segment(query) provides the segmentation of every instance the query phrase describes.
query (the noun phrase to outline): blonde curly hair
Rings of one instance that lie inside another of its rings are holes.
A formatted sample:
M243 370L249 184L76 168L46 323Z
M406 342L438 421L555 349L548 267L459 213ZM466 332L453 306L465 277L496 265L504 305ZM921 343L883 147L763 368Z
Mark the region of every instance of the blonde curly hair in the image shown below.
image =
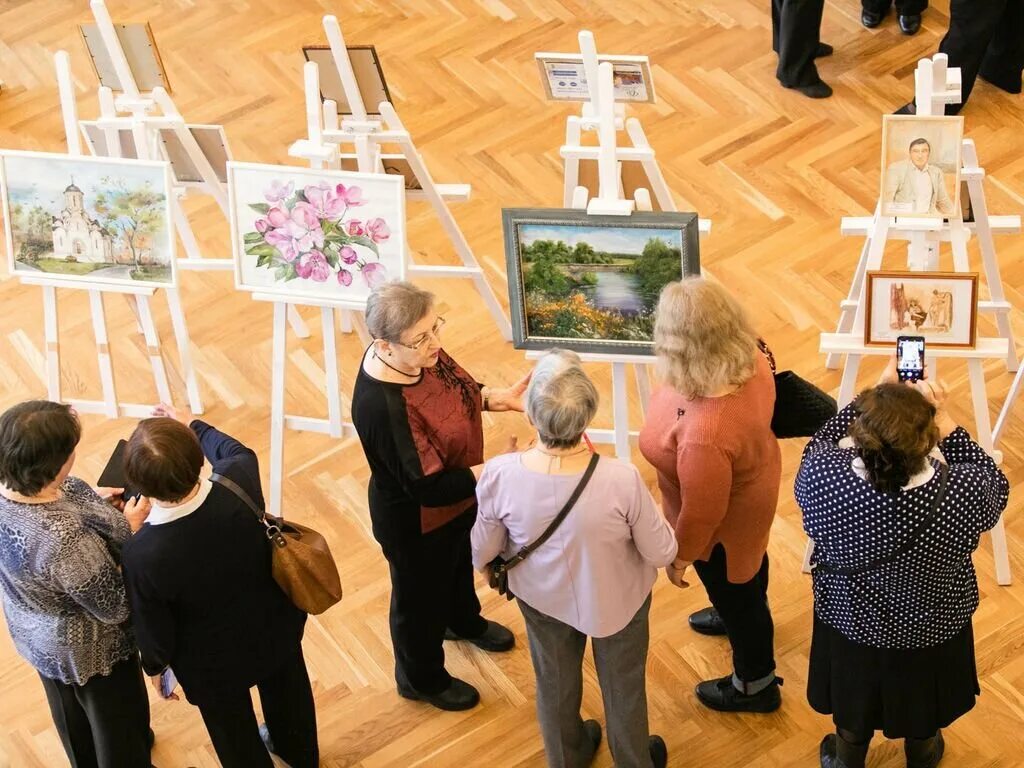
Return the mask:
M669 284L662 290L657 307L654 334L654 350L658 360L658 372L664 381L688 398L707 396L729 387L738 387L753 377L756 367L757 337L742 307L724 288L701 277L693 277Z

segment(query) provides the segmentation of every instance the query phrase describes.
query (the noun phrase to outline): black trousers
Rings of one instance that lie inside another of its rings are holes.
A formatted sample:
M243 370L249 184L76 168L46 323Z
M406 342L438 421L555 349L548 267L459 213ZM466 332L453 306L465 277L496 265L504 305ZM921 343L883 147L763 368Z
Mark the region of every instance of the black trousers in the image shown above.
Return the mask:
M946 114L957 114L968 99L979 74L986 80L1011 93L1020 93L1024 66L1024 0L951 0L949 30L939 45L939 51L948 54L950 67L960 67L962 80L962 104L946 105Z
M396 662L396 681L399 686L428 694L440 693L450 685L451 678L444 666L443 638L447 627L462 637L474 637L484 633L487 624L480 614L481 608L475 589L469 536L475 517L474 513L465 513L449 523L416 539L383 548L389 564L392 586L390 613L390 627Z
M790 87L806 86L817 83L820 79L815 63L815 53L820 42L820 30L825 0L772 0L773 49L779 56L777 77L783 86Z
M918 15L923 13L928 7L928 0L861 0L863 9L867 11L881 14L885 14L892 5L895 4L896 10L899 15Z
M53 720L72 768L150 768L149 730L150 724L149 705L139 658L135 656L115 665L108 676L94 676L81 686L50 679L40 675Z
M727 578L725 548L719 543L713 550L709 561L694 561L694 567L704 586L713 605L720 615L726 628L733 654L733 663L736 676L744 682L752 682L765 677L776 669L773 646L774 626L767 600L767 592L769 577L769 561L766 553L759 571L751 580L741 584L730 583Z
M276 753L293 768L316 768L319 764L319 754L315 707L309 678L300 644L296 644L292 649L282 649L282 663L256 682L265 720ZM259 734L259 729L249 689L241 687L203 692L197 703L222 768L273 768L273 763Z

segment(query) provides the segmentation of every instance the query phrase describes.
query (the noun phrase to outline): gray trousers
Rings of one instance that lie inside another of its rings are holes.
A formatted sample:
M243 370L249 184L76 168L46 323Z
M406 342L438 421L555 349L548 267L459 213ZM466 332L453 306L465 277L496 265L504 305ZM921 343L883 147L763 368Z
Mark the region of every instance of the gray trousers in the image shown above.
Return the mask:
M536 679L537 712L549 768L587 768L593 759L594 749L584 729L580 712L583 690L582 665L587 636L574 628L534 609L520 599L518 603L525 620ZM650 756L645 671L649 641L649 612L651 600L650 595L626 627L611 636L592 639L592 647L605 710L607 738L616 768L653 768Z

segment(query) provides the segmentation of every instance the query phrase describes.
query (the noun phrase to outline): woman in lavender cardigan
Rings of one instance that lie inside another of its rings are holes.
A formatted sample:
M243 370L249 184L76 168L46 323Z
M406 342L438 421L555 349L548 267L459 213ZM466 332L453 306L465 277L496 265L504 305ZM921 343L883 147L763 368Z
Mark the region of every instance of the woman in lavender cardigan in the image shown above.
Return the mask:
M612 754L618 768L662 768L668 759L665 742L648 732L645 671L649 637L648 613L658 568L674 562L677 542L634 465L603 457L576 503L552 536L509 573L509 588L516 595L527 626L531 654L536 675L538 715L549 767L572 768L589 765L601 741L601 727L596 720L583 721L579 712L582 696L582 663L587 637L591 637L598 676L602 691ZM573 353L552 351L537 364L526 393L526 413L539 434L536 446L522 453L504 454L486 463L477 487L479 510L472 536L474 566L483 572L499 553L507 559L540 537L573 493L591 459L591 452L580 441L597 408L598 395Z

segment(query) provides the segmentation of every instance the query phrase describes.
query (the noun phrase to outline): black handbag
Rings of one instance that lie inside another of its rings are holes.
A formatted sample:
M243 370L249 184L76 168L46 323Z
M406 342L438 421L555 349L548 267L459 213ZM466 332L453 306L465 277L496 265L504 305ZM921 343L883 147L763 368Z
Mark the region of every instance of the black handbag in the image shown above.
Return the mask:
M778 439L811 437L829 420L837 414L838 409L836 400L819 388L790 370L777 373L774 357L764 341L759 339L758 344L759 348L768 360L775 379L776 396L771 426L773 432Z
M892 552L863 566L849 567L839 567L831 566L825 563L816 563L812 568L813 572L818 572L849 576L862 574L874 571L893 562L899 557L909 551L918 540L936 519L943 499L945 495L949 471L947 466L940 462L938 471L939 479L939 488L928 516L914 529L906 540Z
M594 452L582 477L572 494L563 507L542 534L533 542L525 546L510 559L506 560L499 555L489 563L490 573L489 583L492 588L497 590L500 595L504 595L510 602L515 596L508 587L508 571L523 561L535 550L546 542L564 520L579 498L592 476L598 463L600 455Z

